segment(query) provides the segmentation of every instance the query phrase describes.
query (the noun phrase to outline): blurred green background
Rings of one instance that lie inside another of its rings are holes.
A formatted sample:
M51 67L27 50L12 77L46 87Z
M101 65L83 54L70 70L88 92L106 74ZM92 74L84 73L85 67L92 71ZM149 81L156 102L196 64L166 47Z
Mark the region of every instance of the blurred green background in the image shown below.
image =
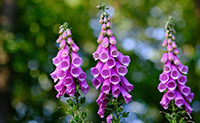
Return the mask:
M54 84L49 75L55 68L50 60L57 54L57 47L55 42L58 37L58 27L67 20L72 28L72 32L73 38L80 48L80 54L84 61L82 66L88 75L88 82L91 87L90 92L86 95L87 101L83 108L88 111L88 120L92 121L95 123L101 122L97 114L98 107L95 101L99 92L93 88L91 82L92 77L89 69L96 64L91 55L95 50L97 46L96 40L100 30L100 24L97 23L101 12L95 8L99 3L104 2L110 5L108 12L112 17L112 29L118 40L118 45L119 50L126 54L130 55L132 61L129 67L129 71L126 77L135 87L131 93L134 101L124 106L126 110L131 112L128 118L121 120L125 123L156 123L167 122L163 115L159 112L164 110L159 103L163 94L159 93L157 89L159 75L162 71L163 64L160 63L161 56L165 48L161 48L161 44L164 37L164 25L170 15L174 17L176 33L176 41L181 51L180 59L184 64L189 66L188 83L195 95L193 102L191 104L194 109L192 115L195 122L200 123L200 28L200 0L109 0L105 1L97 0L0 0L0 7L1 24L0 33L0 123L40 123L47 122L58 123L67 122L71 118L65 115L64 104L60 100L56 98L56 92L53 86Z

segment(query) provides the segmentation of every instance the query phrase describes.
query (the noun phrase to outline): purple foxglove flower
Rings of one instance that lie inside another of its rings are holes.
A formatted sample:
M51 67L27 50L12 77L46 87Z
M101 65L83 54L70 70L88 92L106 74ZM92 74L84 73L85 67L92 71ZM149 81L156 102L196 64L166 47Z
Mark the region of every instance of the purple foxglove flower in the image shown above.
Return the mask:
M173 100L175 97L175 91L170 91L169 89L166 93L166 96L169 101Z
M64 30L62 27L59 31L59 34L62 34Z
M172 41L169 37L168 42L169 45L170 43L171 45Z
M92 80L93 87L94 86L97 90L99 88L104 79L100 76L97 77Z
M101 74L101 76L105 79L111 76L111 71L106 64L105 64L102 69Z
M53 63L56 67L56 69L50 74L55 83L56 82L59 80L59 82L54 86L56 90L59 93L55 96L58 98L66 93L67 94L70 96L74 96L74 95L76 91L75 89L77 85L76 84L78 83L75 83L75 79L77 79L79 80L80 88L84 94L88 93L89 89L89 87L85 79L86 79L86 73L81 69L80 65L82 64L82 60L78 55L76 52L79 50L78 46L74 43L71 37L71 32L69 28L68 30L68 25L65 25L65 24L60 27L62 31L59 33L61 33L58 40L62 40L60 43L60 49L55 57L52 59ZM67 44L65 40L65 39L67 38ZM58 41L57 41L58 43L60 42ZM70 53L69 51L70 49Z
M74 42L71 37L68 37L67 39L67 43L70 45L72 45Z
M113 34L111 30L109 28L107 31L108 36L112 36Z
M108 94L111 88L110 85L111 85L109 80L107 78L103 83L102 88L101 86L101 91L105 93L106 94Z
M79 47L73 42L71 45L71 47L72 51L77 52L79 51Z
M172 36L172 40L175 40L175 36L173 34ZM175 31L174 29L172 30ZM175 33L177 32L173 32Z
M82 80L84 81L79 81L80 87L81 87L81 91L85 94L87 94L89 91L89 86L86 81L87 80Z
M77 78L81 73L81 71L82 71L80 67L76 67L72 62L71 65L70 69L71 67L70 72L71 73L73 77Z
M175 65L172 65L172 69L171 72L170 77L174 79L178 79L180 75L180 74Z
M108 22L107 17L104 17L104 23L107 23Z
M111 30L110 16L103 14L100 16L102 16L100 20L98 21L101 23L102 27L101 32L98 37L97 41L99 45L97 49L93 54L94 61L99 60L96 66L91 68L91 74L93 75L94 79L92 79L92 83L95 88L97 89L101 87L100 95L96 101L99 106L98 114L102 119L104 116L104 114L108 99L107 100L108 95L112 97L117 98L120 96L123 96L124 99L127 104L131 99L133 97L127 92L129 92L133 89L133 85L129 83L127 79L123 76L128 72L127 68L130 62L130 58L129 56L125 56L117 50L116 44L117 42Z
M106 119L106 122L108 123L112 123L111 119L112 121L113 118L111 113Z
M168 32L166 30L165 37L168 37Z
M101 24L103 24L103 19L100 19L99 22Z
M127 67L122 65L117 61L116 60L116 64L115 68L118 74L122 76L125 76L126 75L128 71Z
M58 79L62 79L66 76L66 72L64 70L63 71L59 65L53 73L55 72L55 73L58 78Z
M172 45L172 47L175 48L177 48L177 46L175 42L173 40Z
M175 102L176 106L180 107L179 108L186 103L185 102L185 101L182 95L179 91L176 91L175 94Z
M109 44L108 38L106 37L103 38L102 46L103 48L107 48Z
M106 30L102 29L101 32L102 35L105 36L107 32Z
M111 19L111 18L108 14L108 21L112 20Z
M62 39L62 36L58 36L60 37L56 40L56 43L61 43Z
M99 59L103 62L105 63L105 61L106 63L109 58L109 53L108 48L102 48L102 52L100 54Z
M166 95L168 94L165 93L162 98L160 102L160 104L165 108L163 109L168 109L168 105L170 101L169 100Z
M167 45L167 49L169 52L173 51L173 47L169 44Z
M188 72L188 67L181 64L180 63L177 67L180 72L184 74L187 74Z
M168 58L171 62L172 61L174 60L174 56L173 52L168 52Z
M62 51L61 56L63 57L67 57L69 54L69 47L66 45Z
M120 84L115 84L117 85L112 84L112 93L113 97L118 98L118 97L120 93Z
M185 96L186 100L187 100L191 103L194 97L194 93L191 93L187 96Z
M114 36L111 36L109 39L110 44L111 44L115 45L117 42Z
M169 79L169 74L167 73L162 73L161 75L160 73L159 81L160 79L161 83L165 84Z
M97 112L100 117L103 118L104 118L104 115L105 109L101 108L99 108L98 112Z
M100 54L102 50L102 45L99 45L97 49L93 54L93 59L94 57L95 61L99 59Z
M63 95L64 95L64 94L66 90L65 88L62 88L62 90L59 90L57 95L55 96L58 98Z
M100 92L98 99L95 101L99 104L97 105L101 105L104 101L106 97L106 94L102 92Z
M133 85L130 83L129 82L124 76L121 76L121 83L124 88L129 92L133 90Z
M180 53L180 52L177 47L176 49L175 47L174 52L176 55Z
M170 79L167 83L167 86L168 90L172 91L176 89L177 85L174 79Z
M118 59L120 63L126 66L128 66L130 62L131 61L129 56L124 56L120 51L117 58Z
M160 83L159 82L158 89L160 92L164 92L165 91L167 87L166 84Z
M63 71L67 71L69 69L70 65L70 56L68 56L64 58L63 59L60 63L60 66Z
M55 83L58 79L58 78L56 74L56 71L52 72L50 75L51 77L54 81Z
M61 60L63 59L61 55L63 51L64 50L59 50L59 51L56 56L56 57L53 58L52 61L55 66L58 66Z
M180 61L177 55L181 51L179 51L175 42L175 37L173 34L175 31L173 27L169 26L166 31L165 39L168 39L164 41L163 40L162 46L167 46L167 52L164 53L161 59L161 63L165 63L163 70L163 71L162 75L161 73L159 78L160 82L158 86L158 90L161 92L165 92L160 103L162 105L164 109L168 109L168 104L169 104L171 100L175 100L175 105L180 108L180 107L185 106L185 110L186 110L189 116L192 111L192 109L189 104L188 102L190 102L193 100L194 94L195 93L191 93L191 91L190 87L186 86L187 78L185 75L181 75L183 74L187 74L188 72L188 67L183 65Z
M188 102L185 102L185 109L188 114L190 117L191 118L190 114L192 113L193 109L189 104Z
M67 36L71 36L72 35L70 29L67 29Z
M78 67L82 64L82 60L78 55L77 53L73 52L71 52L72 64L77 67Z
M103 34L101 33L98 38L97 41L97 43L101 43L103 40Z
M91 68L91 73L95 79L97 76L99 76L100 73L104 65L104 63L100 61L99 61L96 66Z
M107 28L110 28L111 27L111 23L109 21L107 24Z
M178 85L179 89L184 96L188 96L189 95L191 91L190 87L188 87L185 85Z
M132 97L123 87L120 87L120 91L125 100L125 103L131 102L129 101L133 98Z
M64 83L63 85L63 81L60 80L54 87L57 91L61 91L64 87L65 89Z
M67 34L64 30L62 37L64 39L68 38L67 37Z
M119 52L116 47L115 45L110 45L110 55L113 57L118 57L119 53Z
M167 41L165 39L162 43L163 48L164 47L167 46Z
M166 52L162 55L161 62L162 63L166 63L168 59L168 54Z
M86 78L86 74L82 69L81 72L78 77L79 82L80 81L84 81Z
M66 41L63 39L60 44L61 45L59 45L62 50L66 45Z
M115 85L119 83L121 79L120 78L118 74L115 70L116 69L111 69L111 75L109 79L110 82Z
M69 86L67 86L66 93L70 96L74 96L75 92L75 83Z
M185 84L187 81L187 77L183 75L181 75L177 80L178 84L182 85L186 85Z
M116 62L114 58L110 56L109 57L109 58L106 63L106 64L110 70L112 68L116 65Z
M165 73L169 73L171 70L171 62L169 61L167 61L164 66L163 70Z
M103 30L106 30L106 24L103 24L102 27Z
M73 84L74 82L73 76L68 72L66 76L62 81L63 85L65 85L67 87Z
M173 61L175 65L179 65L180 63L180 61L178 57L176 55L174 58L174 61Z

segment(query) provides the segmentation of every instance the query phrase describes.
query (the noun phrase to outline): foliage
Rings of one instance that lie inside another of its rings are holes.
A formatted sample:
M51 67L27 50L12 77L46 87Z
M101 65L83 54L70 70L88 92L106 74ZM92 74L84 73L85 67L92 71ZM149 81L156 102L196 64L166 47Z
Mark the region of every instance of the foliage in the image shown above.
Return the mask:
M77 41L77 45L81 47L81 56L83 56L83 68L88 75L90 67L95 65L92 58L92 53L95 49L96 45L96 36L101 31L92 29L97 25L98 11L95 7L102 1L100 0L61 0L57 1L53 0L18 0L17 5L15 23L15 32L0 31L0 39L3 43L4 50L9 56L9 61L8 65L11 72L11 76L9 82L9 89L12 99L11 103L13 110L10 111L8 122L14 122L19 123L32 121L43 122L67 122L68 117L60 118L65 115L65 111L57 108L61 105L66 106L55 98L56 92L53 87L53 83L48 74L53 71L53 65L50 60L55 56L57 49L55 46L55 41L57 37L58 28L63 22L68 21L72 27L73 39ZM118 46L124 54L128 54L133 62L129 66L129 72L126 77L135 86L134 90L131 94L133 95L133 105L127 105L134 116L130 114L124 121L130 117L135 119L144 121L145 123L154 122L158 123L165 122L164 116L159 113L160 108L159 103L162 95L157 90L159 72L161 74L162 65L159 63L162 38L155 38L154 35L160 34L169 15L172 15L176 23L175 28L178 33L176 35L178 43L184 54L179 58L189 67L188 80L188 84L195 93L194 101L191 103L195 110L192 114L194 122L200 122L200 111L198 109L200 97L200 85L199 81L200 77L200 36L200 22L196 14L196 10L194 2L189 0L150 0L107 0L106 2L112 7L108 10L111 12L114 32L118 37L115 37L119 40ZM97 105L95 101L97 95L95 90L91 89L86 99L86 104L89 104L83 108L88 110L88 120L100 123L101 121L97 114ZM136 105L142 107L142 113L137 109L132 107ZM4 3L0 2L1 10ZM91 79L91 76L88 76L88 83ZM92 87L91 82L89 87Z

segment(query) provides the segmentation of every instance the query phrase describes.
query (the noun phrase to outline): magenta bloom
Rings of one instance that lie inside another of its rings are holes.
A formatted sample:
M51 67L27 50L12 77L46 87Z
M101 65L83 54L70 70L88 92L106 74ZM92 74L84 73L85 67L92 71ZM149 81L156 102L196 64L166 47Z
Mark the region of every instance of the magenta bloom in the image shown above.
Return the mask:
M170 102L170 101L174 100L176 106L180 108L180 107L184 106L185 109L189 116L192 111L192 109L190 105L189 106L189 102L191 102L194 96L194 93L191 93L191 91L190 87L186 86L187 78L184 74L187 74L188 70L188 67L183 65L180 61L177 55L178 53L179 55L179 51L175 42L175 35L174 37L175 32L174 29L170 30L171 29L167 28L165 36L165 39L162 44L163 47L167 47L167 52L164 53L161 59L161 62L165 64L163 69L163 73L161 73L159 78L160 82L160 83L158 86L158 90L161 92L165 92L160 103L163 107L164 109L168 109L168 105Z
M120 96L124 97L125 103L129 103L133 97L128 93L133 90L133 85L130 83L128 81L124 76L127 74L128 70L127 68L130 62L130 57L128 56L123 55L122 53L117 50L116 44L117 42L110 28L111 27L110 16L108 15L103 15L101 19L99 21L102 26L101 32L98 37L97 42L100 45L96 48L98 49L93 53L93 57L95 61L98 60L98 62L96 66L91 68L91 74L92 74L94 78L92 81L93 86L97 89L101 88L100 89L101 91L97 100L96 101L99 106L98 114L102 119L104 116L104 114L106 106L108 101L106 98L110 93L114 98L118 98ZM112 118L112 114L107 117L107 123L110 123Z
M71 32L67 25L68 24L65 24L61 26L59 33L60 35L56 42L61 44L59 44L59 46L60 49L55 57L52 59L53 63L56 67L55 71L50 74L55 83L56 82L58 81L58 83L54 86L58 93L56 97L58 98L66 93L67 94L70 96L74 96L74 95L76 91L76 84L80 84L80 88L84 94L87 94L89 90L89 87L85 79L86 79L86 74L81 68L82 60L77 53L79 49L79 48L74 42L71 37Z

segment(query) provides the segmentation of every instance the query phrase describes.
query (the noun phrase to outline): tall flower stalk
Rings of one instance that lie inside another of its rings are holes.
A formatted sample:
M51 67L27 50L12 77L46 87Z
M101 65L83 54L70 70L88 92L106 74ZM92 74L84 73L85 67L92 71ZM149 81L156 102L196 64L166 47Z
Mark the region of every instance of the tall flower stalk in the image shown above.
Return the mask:
M54 87L58 93L55 97L59 98L62 96L67 95L67 102L68 106L66 110L68 114L72 115L73 119L69 122L76 123L83 122L86 117L86 112L80 112L81 107L79 106L85 102L85 97L81 96L80 90L85 94L87 94L89 90L89 87L86 81L86 74L81 68L82 60L77 53L79 50L79 48L72 39L72 35L68 25L69 24L65 23L64 24L60 26L59 35L60 33L59 37L56 42L59 44L59 50L56 56L52 60L53 63L56 67L55 71L54 71L50 74L55 83L57 83Z
M116 123L120 123L121 116L122 117L126 117L128 116L128 112L123 112L123 108L122 105L125 100L125 103L129 103L131 101L132 97L129 93L133 88L133 84L129 83L125 76L127 74L128 70L127 68L130 62L130 57L128 56L123 55L122 53L117 50L116 44L117 42L111 30L111 19L110 15L106 12L106 8L105 4L103 4L96 7L102 10L103 10L99 22L101 25L101 31L97 40L97 42L99 45L97 49L93 54L94 61L98 61L98 62L96 66L91 68L91 74L92 74L94 78L92 81L94 87L101 90L98 98L96 101L99 106L98 114L102 119L106 114L107 118L106 119L107 123L115 122Z
M171 113L165 113L166 118L172 123L176 123L178 122L185 123L188 118L187 116L191 117L190 115L193 109L192 108L189 103L193 100L194 94L195 93L191 93L191 91L190 87L186 86L187 78L186 74L188 73L188 67L183 65L180 61L178 57L179 51L175 42L175 34L176 32L174 28L174 24L172 18L170 17L165 27L166 28L165 39L162 44L163 47L167 47L167 51L162 55L161 62L165 64L164 65L163 72L161 73L159 78L160 82L158 86L158 90L161 92L164 92L164 94L160 102L160 103L166 111L168 108Z

